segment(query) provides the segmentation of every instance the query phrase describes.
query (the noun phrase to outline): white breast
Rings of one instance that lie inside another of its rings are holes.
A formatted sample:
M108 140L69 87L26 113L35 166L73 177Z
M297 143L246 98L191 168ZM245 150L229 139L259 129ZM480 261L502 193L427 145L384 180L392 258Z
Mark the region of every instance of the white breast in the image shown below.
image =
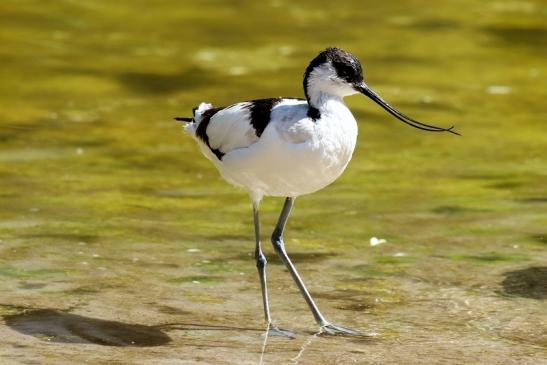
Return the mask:
M321 117L315 121L307 117L308 103L298 100L287 100L280 103L273 108L270 122L259 139L247 147L235 149L226 154L222 159L214 163L224 178L235 185L248 189L252 196L259 199L263 196L289 196L293 197L314 192L328 185L341 175L351 158L355 146L357 134L357 126L354 118L341 99L333 99L325 102L321 109Z

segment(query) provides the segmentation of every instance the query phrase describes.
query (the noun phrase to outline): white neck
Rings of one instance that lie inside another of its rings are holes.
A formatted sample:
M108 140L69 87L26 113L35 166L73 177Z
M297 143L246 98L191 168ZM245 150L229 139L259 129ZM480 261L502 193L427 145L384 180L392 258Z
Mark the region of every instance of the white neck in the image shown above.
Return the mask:
M308 98L309 96L308 102L311 106L321 111L327 109L334 103L342 103L343 105L343 100L342 96L324 92L322 91L308 91Z
M310 106L320 110L332 102L343 103L343 97L356 93L356 91L347 83L337 77L334 69L330 63L326 63L314 69L305 79L305 90Z

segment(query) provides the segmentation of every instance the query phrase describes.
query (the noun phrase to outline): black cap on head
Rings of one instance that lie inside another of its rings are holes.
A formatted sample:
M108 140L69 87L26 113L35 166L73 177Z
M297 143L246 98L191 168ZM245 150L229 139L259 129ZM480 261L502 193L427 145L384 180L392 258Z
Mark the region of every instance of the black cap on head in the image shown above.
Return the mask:
M329 48L324 51L336 70L338 76L349 83L360 83L363 79L363 72L362 67L359 61L355 56L348 52L337 48Z
M308 80L311 73L314 69L330 61L334 68L338 77L343 80L351 84L358 84L363 81L363 72L362 67L358 59L352 54L339 48L329 47L318 54L310 63L306 69L304 75L304 89L307 89Z

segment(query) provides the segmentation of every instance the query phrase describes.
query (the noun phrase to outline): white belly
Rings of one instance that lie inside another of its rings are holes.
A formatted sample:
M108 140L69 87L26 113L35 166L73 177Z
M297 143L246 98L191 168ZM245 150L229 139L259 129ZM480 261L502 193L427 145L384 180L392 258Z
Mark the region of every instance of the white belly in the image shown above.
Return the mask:
M310 133L310 138L300 143L295 143L284 138L279 129L268 126L264 133L258 142L247 148L235 150L225 156L222 161L215 164L224 178L233 184L248 189L252 196L259 199L263 196L273 196L294 197L314 192L323 188L337 179L345 169L351 158L355 146L357 134L357 124L348 109L346 113L336 114L337 118L326 116L316 121Z

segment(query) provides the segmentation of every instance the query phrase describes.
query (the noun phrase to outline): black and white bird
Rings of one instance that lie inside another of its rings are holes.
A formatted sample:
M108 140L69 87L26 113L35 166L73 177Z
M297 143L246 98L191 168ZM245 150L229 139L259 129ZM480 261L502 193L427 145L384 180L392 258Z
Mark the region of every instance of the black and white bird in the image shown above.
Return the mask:
M287 268L303 296L322 332L329 334L358 334L354 330L332 324L323 316L309 293L285 249L283 234L287 220L296 197L318 191L335 181L343 172L351 159L356 143L358 131L356 121L342 98L359 92L366 95L398 119L414 127L431 132L447 132L458 134L452 128L441 128L417 121L403 114L387 103L364 82L361 64L355 56L339 48L327 48L314 58L305 70L303 83L305 99L282 97L241 102L225 107L216 108L205 102L193 109L193 118L175 118L187 122L185 130L195 138L202 152L215 166L226 181L248 191L252 200L256 246L255 255L261 286L265 318L269 334L293 337L292 332L277 328L272 322L269 307L266 274L266 259L262 251L260 239L259 204L264 196L285 197L285 202L271 238L274 248Z

